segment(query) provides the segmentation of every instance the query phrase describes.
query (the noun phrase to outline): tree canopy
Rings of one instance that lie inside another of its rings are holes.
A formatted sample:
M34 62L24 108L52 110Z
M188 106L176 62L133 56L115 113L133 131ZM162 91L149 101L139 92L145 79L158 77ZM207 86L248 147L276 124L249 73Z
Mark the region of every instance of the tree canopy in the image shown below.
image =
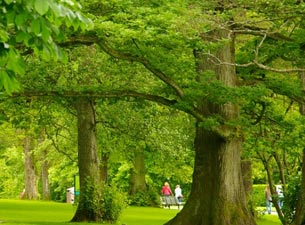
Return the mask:
M79 4L72 1L28 1L1 1L2 13L0 17L0 74L2 86L11 97L3 97L3 118L22 131L23 137L45 140L51 161L59 153L66 155L62 163L75 166L77 155L81 187L80 203L74 221L111 220L102 208L106 203L107 181L122 181L124 176L131 179L119 185L124 191L145 193L147 189L128 188L136 183L131 177L137 177L141 187L148 185L155 194L149 198L157 200L158 187L167 179L189 185L189 199L180 214L166 224L178 225L191 221L193 225L212 224L225 225L256 224L248 207L240 168L241 158L261 163L267 173L268 181L271 186L280 179L285 187L287 175L295 173L303 166L302 151L304 93L303 76L304 30L303 17L305 8L303 1L260 1L250 2L241 0L232 2L220 1L110 1L104 2L92 0ZM298 213L289 220L299 225L305 220ZM19 108L20 114L15 115L8 109L11 104ZM287 224L288 220L277 206L282 223ZM42 157L33 143L28 150L35 150L35 156ZM87 199L103 189L94 202ZM175 167L183 168L188 173L174 172ZM15 160L13 153L2 156ZM303 211L301 202L296 211ZM17 76L20 83L19 93L17 88ZM65 64L50 59L61 59ZM156 105L142 100L161 104ZM219 216L207 216L215 213ZM3 143L4 150L8 143ZM192 171L192 181L189 176Z

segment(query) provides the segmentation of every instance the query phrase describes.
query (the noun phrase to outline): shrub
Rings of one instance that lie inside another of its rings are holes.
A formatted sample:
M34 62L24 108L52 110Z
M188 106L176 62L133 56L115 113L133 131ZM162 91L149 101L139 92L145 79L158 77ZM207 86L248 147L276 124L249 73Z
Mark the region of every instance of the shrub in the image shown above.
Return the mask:
M160 204L160 202L159 195L154 192L150 191L146 191L148 192L139 192L134 195L129 197L129 199L130 205L139 206L159 206Z
M112 223L116 222L121 214L122 210L127 206L127 197L116 188L105 185L103 189L102 198L102 211L103 209L102 221L106 221Z
M294 216L296 208L297 198L298 200L298 195L300 191L301 187L301 176L297 176L299 175L295 176L290 176L287 180L286 192L284 194L284 201L283 205L282 210L285 216L285 217L289 223L291 222Z
M266 184L255 184L257 185L253 185L253 203L255 207L262 207L266 205L265 196L265 192Z
M149 196L147 192L139 192L129 197L130 203L130 205L139 206L148 206L149 204Z

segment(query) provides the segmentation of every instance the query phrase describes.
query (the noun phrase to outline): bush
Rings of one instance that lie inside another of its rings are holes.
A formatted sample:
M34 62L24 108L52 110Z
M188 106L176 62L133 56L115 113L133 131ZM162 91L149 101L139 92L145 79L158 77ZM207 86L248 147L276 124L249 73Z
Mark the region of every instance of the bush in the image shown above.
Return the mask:
M147 192L146 193L144 192L140 192L136 193L136 194L129 197L130 203L130 205L139 206L148 206L149 204L149 200L150 202L149 196Z
M127 200L126 195L117 190L117 188L112 187L105 185L103 189L102 197L103 195L102 204L102 211L103 209L102 221L106 221L112 223L116 222L121 214L122 210L127 206Z
M266 206L265 193L266 184L255 184L257 185L253 185L253 201L254 207L262 207Z
M297 176L299 175L295 176L290 176L287 180L286 191L284 194L284 201L283 205L282 210L285 216L285 217L289 223L291 222L294 216L296 208L297 198L298 200L298 195L300 191L301 187L301 176Z
M129 197L129 204L135 206L159 206L160 204L159 194L158 196L155 192L149 191L145 192L139 192L134 195Z

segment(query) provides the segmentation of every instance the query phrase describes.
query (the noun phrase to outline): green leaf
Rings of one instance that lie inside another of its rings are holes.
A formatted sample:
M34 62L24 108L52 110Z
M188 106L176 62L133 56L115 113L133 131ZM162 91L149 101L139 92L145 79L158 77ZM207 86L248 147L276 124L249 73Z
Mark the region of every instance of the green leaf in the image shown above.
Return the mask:
M22 31L18 31L16 37L16 42L18 43L22 42L26 43L29 39L31 36L29 34Z
M49 48L44 43L43 47L42 54L43 59L47 61L51 59L51 54L53 53L51 53Z
M82 30L86 30L86 29L90 30L93 29L94 24L93 23L90 19L83 16L80 12L77 12L75 13L77 17L80 22L80 26Z
M6 71L4 70L0 70L0 88L1 90L4 85L3 84L3 80L6 79L7 79L8 75Z
M6 71L2 70L0 70L0 87L4 87L7 93L10 94L14 91L19 89L19 84L15 77L10 77Z
M44 0L36 0L35 3L35 8L37 12L41 15L43 15L47 13L49 9L49 2Z
M5 3L9 5L10 4L14 1L12 0L5 0Z
M36 19L32 21L31 24L31 28L32 32L36 34L36 35L40 34L41 31L40 26L40 20L38 19Z
M46 42L48 41L51 35L50 36L50 31L48 27L47 27L45 22L43 21L41 21L41 29L42 39Z
M10 50L8 56L7 69L8 69L14 72L15 73L19 73L17 74L23 75L25 72L25 66L23 62L19 56L19 55L14 52L14 50Z
M20 26L24 25L27 19L27 14L23 13L22 14L18 14L16 17L15 22L17 26Z
M2 30L0 26L0 38L1 42L6 42L7 41L9 37L7 32L3 29Z
M16 13L14 11L10 11L6 13L6 17L7 23L8 25L16 23L15 22Z
M59 17L62 16L61 11L60 5L59 5L56 3L52 1L51 3L50 1L50 7L55 16L55 17Z

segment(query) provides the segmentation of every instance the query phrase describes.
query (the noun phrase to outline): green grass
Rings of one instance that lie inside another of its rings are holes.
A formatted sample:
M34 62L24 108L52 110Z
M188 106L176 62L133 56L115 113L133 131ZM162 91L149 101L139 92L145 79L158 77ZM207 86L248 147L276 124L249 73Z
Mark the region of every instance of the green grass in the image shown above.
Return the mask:
M265 215L264 217L260 218L257 222L258 225L281 225L281 223L277 215Z
M9 225L78 225L82 223L70 223L68 222L73 216L76 209L73 205L64 203L47 202L39 201L11 200L6 200L0 199L0 224ZM176 215L180 211L176 210L167 210L159 208L143 207L128 207L124 211L122 216L117 224L136 225L161 225ZM266 215L258 221L258 225L280 225L280 223L277 216L273 215ZM103 224L107 225L111 224Z

